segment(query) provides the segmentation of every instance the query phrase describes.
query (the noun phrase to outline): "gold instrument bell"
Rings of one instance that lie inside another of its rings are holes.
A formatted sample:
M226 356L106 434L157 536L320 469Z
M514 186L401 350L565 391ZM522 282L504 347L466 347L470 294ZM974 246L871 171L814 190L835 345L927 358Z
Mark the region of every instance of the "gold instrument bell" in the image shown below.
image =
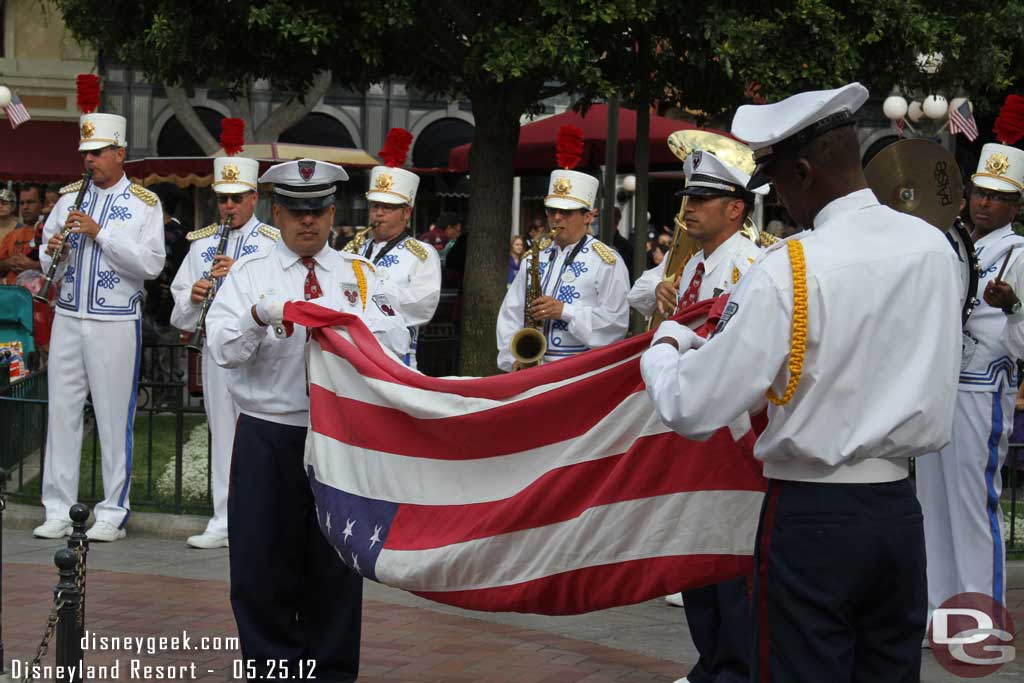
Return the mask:
M959 214L963 188L960 172L954 156L940 144L924 139L904 139L885 147L869 162L864 171L869 186L881 203L903 213L913 215L944 231L948 231Z

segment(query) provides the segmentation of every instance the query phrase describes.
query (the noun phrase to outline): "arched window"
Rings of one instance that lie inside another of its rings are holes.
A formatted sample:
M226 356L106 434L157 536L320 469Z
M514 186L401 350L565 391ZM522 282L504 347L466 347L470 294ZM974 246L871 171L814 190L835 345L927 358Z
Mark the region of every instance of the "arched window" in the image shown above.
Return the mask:
M157 155L163 157L200 156L207 156L198 144L186 130L175 115L167 121L160 133L157 143ZM219 140L222 116L219 112L205 107L194 107L196 112L204 126L216 140Z
M427 126L417 137L412 153L412 164L418 168L447 168L449 152L456 147L473 141L474 127L465 121L454 118L444 118L436 121Z
M353 148L355 144L350 134L343 124L331 116L320 113L311 113L289 128L280 135L278 142L288 143Z

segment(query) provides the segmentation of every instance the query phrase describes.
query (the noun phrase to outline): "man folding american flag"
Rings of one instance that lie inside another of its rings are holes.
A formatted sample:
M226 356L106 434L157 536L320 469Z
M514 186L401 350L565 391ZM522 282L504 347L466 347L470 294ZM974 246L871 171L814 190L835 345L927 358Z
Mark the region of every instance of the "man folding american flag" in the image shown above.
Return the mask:
M286 304L284 319L307 326L312 334L308 355L311 430L307 439L305 464L316 500L321 529L344 562L367 578L437 601L475 610L572 614L632 603L749 573L757 521L765 484L752 453L756 435L747 425L720 430L704 443L686 440L661 425L646 395L639 371L639 356L650 343L650 333L525 372L486 378L431 378L412 371L384 351L360 319L304 302ZM681 320L694 324L709 314L710 302L700 302L682 313Z

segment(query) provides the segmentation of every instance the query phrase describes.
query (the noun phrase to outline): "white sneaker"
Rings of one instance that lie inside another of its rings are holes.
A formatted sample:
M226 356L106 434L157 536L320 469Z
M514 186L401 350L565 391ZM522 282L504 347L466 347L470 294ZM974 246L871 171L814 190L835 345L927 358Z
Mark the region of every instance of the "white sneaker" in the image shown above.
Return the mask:
M37 527L33 530L33 537L47 539L59 539L70 535L72 530L72 526L71 522L58 519L49 519L41 525Z
M87 530L86 534L90 541L112 542L126 537L126 531L106 521L97 521L91 528Z
M681 592L666 596L665 597L665 602L670 605L677 607L683 607L684 605L682 593Z
M217 548L228 547L229 544L227 535L218 534L207 531L199 535L190 536L186 541L187 545L193 548L202 549L213 549Z

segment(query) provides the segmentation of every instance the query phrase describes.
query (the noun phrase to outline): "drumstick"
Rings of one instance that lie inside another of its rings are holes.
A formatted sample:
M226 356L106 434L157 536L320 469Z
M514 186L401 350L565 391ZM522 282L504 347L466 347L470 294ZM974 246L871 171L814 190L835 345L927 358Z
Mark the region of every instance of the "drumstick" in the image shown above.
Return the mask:
M1004 273L1015 246L1011 246L1007 253L997 276L996 281L1002 281L1002 277Z

